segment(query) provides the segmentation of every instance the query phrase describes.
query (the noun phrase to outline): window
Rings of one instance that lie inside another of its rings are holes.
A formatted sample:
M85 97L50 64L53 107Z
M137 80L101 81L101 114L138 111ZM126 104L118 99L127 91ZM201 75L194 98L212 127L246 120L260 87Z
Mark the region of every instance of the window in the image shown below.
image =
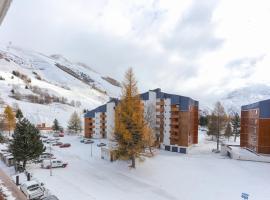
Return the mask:
M166 145L165 144L165 149L166 151L170 151L170 146Z
M172 152L178 152L178 147L172 147Z

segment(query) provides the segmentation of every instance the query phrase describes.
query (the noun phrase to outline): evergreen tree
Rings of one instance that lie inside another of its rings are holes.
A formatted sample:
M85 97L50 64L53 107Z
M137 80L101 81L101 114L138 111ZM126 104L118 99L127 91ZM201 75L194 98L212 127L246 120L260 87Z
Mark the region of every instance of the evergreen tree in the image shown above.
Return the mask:
M4 111L4 117L7 124L8 132L9 130L9 134L10 136L10 131L13 130L14 130L15 126L15 116L11 107L9 106L7 106Z
M228 140L229 142L229 139L232 135L232 129L231 124L232 123L228 122L226 127L224 135Z
M238 113L236 112L235 111L234 115L231 120L232 126L233 128L234 140L236 143L236 139L240 134L240 118Z
M42 142L40 139L40 134L38 129L33 125L25 118L24 118L16 123L16 127L13 135L13 139L10 144L9 146L9 150L13 155L16 162L23 162L23 167L25 170L26 164L26 162L31 160L36 159L45 151L45 147L44 147Z
M81 133L82 127L82 123L80 118L78 114L76 113L78 112L74 112L71 116L69 121L68 124L68 128L70 131L74 131L76 134L79 130Z
M23 118L23 114L21 110L22 109L17 109L16 116L16 117L19 121Z
M55 131L60 131L61 129L61 125L60 127L59 123L57 119L54 119L52 129Z
M137 82L135 79L134 74L131 68L126 72L122 88L122 94L121 99L119 103L116 108L115 117L115 130L114 132L116 141L118 142L118 147L116 151L117 154L120 159L130 159L132 162L131 167L135 169L135 161L136 157L139 157L143 149L143 140L144 118L143 107L138 91L137 86Z
M199 124L200 126L204 126L204 127L208 125L208 116L206 116L200 115L199 120Z

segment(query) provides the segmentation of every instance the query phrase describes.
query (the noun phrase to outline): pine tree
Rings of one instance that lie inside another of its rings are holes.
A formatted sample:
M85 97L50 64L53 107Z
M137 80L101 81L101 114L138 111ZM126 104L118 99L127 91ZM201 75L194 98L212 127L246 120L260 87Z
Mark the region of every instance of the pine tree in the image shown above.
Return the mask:
M17 109L16 116L16 117L19 121L23 118L23 114L21 110L22 109Z
M235 111L234 115L231 120L232 125L233 129L234 138L234 142L236 142L236 138L240 135L240 118L238 113L236 112Z
M42 142L40 139L40 134L38 129L33 125L25 118L24 118L16 123L16 127L13 135L13 139L10 144L9 147L9 151L13 154L15 161L19 163L23 161L23 167L25 170L26 164L26 162L32 160L36 159L45 151L45 147L44 147Z
M78 114L76 113L78 112L74 112L71 116L69 121L68 124L68 129L75 132L76 134L79 130L81 133L82 127L82 123L80 118Z
M57 119L54 119L52 129L55 131L60 131L61 129L61 125L60 127L59 123Z
M131 68L126 72L122 88L122 94L121 99L119 103L116 108L115 117L115 130L114 132L116 141L118 142L118 147L116 151L117 154L120 159L130 159L132 162L131 167L135 169L135 163L136 157L139 157L143 149L143 134L144 124L143 107L138 91L137 86L137 82L135 79L134 74Z
M228 122L226 127L224 135L228 140L229 142L229 139L232 135L232 129L231 124L232 123Z
M7 106L4 111L4 114L5 120L7 124L8 132L9 130L9 134L10 136L10 131L13 130L14 130L15 126L15 118L12 108L9 106Z

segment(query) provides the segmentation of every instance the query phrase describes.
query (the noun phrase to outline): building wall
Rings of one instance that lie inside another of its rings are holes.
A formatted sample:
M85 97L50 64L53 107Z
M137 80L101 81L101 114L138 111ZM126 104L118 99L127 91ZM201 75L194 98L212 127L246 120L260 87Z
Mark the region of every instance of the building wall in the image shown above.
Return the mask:
M113 140L114 125L115 117L115 104L114 102L111 102L107 103L106 107L107 113L106 111L107 116L106 125L107 126L106 129L107 138L110 140Z
M240 146L242 147L246 147L257 152L258 145L258 141L259 123L259 109L249 109L251 110L241 111L241 122L240 141Z
M164 125L163 140L162 142L163 146L166 145L170 145L170 136L171 132L170 134L171 129L170 125L171 109L171 99L165 99L164 101ZM163 116L161 116L162 117L163 119Z
M244 110L241 111L241 121L240 142L240 146L248 148L258 153L266 154L270 154L270 118L260 118L260 111L259 107L254 109Z
M270 154L270 119L260 119L259 122L259 128L258 145L258 153L269 154Z
M144 116L151 114L151 121L156 129L160 134L161 148L167 149L169 145L170 149L177 149L178 153L178 147L186 148L194 144L198 143L198 106L191 106L193 105L191 100L185 101L188 97L185 97L181 100L176 98L181 96L174 95L172 100L172 98L157 97L157 93L154 91L150 91L144 94L142 101L144 108ZM106 111L102 113L100 112L95 112L93 121L85 120L85 123L94 123L93 129L89 128L89 125L85 125L86 134L85 135L86 137L101 138L108 138L109 140L113 140L114 123L115 113L115 102L110 102L106 104ZM183 105L184 110L179 106ZM148 110L150 107L150 111Z
M94 130L94 119L92 118L85 118L84 121L85 128L84 129L85 133L85 137L88 138L92 138Z

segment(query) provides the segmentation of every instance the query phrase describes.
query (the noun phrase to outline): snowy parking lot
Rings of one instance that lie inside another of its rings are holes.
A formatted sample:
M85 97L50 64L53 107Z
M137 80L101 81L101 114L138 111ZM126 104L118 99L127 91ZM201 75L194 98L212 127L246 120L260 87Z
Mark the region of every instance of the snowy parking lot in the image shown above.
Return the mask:
M224 199L236 200L241 199L241 193L244 192L250 194L250 199L263 200L270 200L270 194L269 188L270 184L270 164L264 163L232 160L210 152L215 145L215 143L201 139L200 144L194 147L188 155L169 152L159 151L157 156L153 158L148 158L143 162L139 162L136 169L129 169L126 162L118 161L112 163L101 159L100 148L96 146L100 141L96 139L93 145L93 155L91 158L91 144L82 144L77 136L66 136L60 141L71 143L71 147L65 148L53 147L52 152L56 157L68 162L67 168L59 168L53 169L53 175L50 177L50 170L46 169L41 169L39 165L33 165L28 168L34 175L34 176L44 183L47 188L61 199L66 200L71 200L78 199L83 200L96 199L101 200L114 199L121 200L127 199L134 200L141 199L172 200L181 199L186 200L205 199L209 200Z

